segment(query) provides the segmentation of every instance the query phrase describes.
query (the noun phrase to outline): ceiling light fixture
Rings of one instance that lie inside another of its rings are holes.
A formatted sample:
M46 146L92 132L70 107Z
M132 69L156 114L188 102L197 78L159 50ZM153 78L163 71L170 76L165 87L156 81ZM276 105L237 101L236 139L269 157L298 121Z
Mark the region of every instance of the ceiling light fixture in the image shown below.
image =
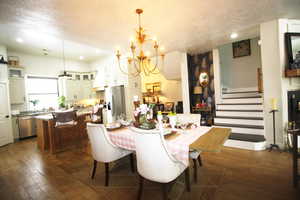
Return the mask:
M232 33L230 36L231 39L234 39L238 37L238 34L236 33Z
M163 47L159 46L157 39L154 37L150 38L145 32L145 29L141 25L141 15L144 11L141 9L136 9L136 13L138 16L138 29L136 30L135 37L131 37L130 42L130 47L131 51L129 56L126 56L128 65L128 72L122 69L121 64L121 55L119 47L116 52L116 56L118 60L118 64L120 69L123 73L128 75L137 76L142 73L147 76L154 74L159 74L158 61L160 56L163 65L164 56L165 56ZM155 64L151 62L151 52L149 51L144 52L145 48L144 45L149 42L152 43L152 51L154 51L153 56L155 60Z
M82 56L80 56L79 59L82 60L85 58Z
M100 50L98 49L96 49L96 53L99 54L100 52Z
M65 54L64 43L64 39L62 42L62 53L63 65L64 69L63 73L58 76L61 77L67 77L65 78L69 77L72 77L72 75L67 73L65 63Z
M23 43L24 42L23 39L19 38L16 38L16 41L19 43Z

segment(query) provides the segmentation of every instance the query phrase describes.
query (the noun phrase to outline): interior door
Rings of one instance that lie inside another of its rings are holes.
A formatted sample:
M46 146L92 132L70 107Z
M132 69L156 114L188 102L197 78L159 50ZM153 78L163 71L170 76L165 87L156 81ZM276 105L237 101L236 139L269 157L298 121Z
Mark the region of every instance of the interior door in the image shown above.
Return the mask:
M0 108L0 146L2 146L4 145L12 142L12 136L11 119L9 115L9 111L8 104L9 106L8 100L7 83L0 82L0 103L1 101Z

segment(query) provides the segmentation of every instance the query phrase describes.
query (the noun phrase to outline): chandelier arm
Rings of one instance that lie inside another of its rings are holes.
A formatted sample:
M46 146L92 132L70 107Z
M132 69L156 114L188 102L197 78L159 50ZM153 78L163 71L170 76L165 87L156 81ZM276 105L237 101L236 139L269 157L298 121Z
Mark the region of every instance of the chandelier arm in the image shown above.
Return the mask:
M135 59L134 63L134 66L135 70L139 73L141 72L140 65L138 68L136 63L137 61Z
M120 70L123 74L130 75L135 77L140 74L138 72L136 73L129 73L124 71L121 66L120 61L118 61L118 65Z
M147 68L143 65L143 69L145 76L149 76L150 74Z

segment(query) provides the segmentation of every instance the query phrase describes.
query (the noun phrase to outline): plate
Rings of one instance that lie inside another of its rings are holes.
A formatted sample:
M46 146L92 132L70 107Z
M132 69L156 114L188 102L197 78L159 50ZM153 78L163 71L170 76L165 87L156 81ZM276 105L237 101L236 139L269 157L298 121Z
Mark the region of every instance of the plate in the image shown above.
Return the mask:
M109 129L114 129L122 127L121 126L121 124L117 122L118 123L114 123L106 124L106 128Z

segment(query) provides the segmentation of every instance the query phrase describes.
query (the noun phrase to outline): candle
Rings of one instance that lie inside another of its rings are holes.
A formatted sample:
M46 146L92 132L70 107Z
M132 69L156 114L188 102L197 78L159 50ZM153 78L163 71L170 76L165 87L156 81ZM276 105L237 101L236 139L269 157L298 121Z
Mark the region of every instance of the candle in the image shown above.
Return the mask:
M271 101L272 110L277 110L277 99L276 98L272 98Z
M139 97L137 95L133 96L133 98L134 102L138 102L139 101Z

